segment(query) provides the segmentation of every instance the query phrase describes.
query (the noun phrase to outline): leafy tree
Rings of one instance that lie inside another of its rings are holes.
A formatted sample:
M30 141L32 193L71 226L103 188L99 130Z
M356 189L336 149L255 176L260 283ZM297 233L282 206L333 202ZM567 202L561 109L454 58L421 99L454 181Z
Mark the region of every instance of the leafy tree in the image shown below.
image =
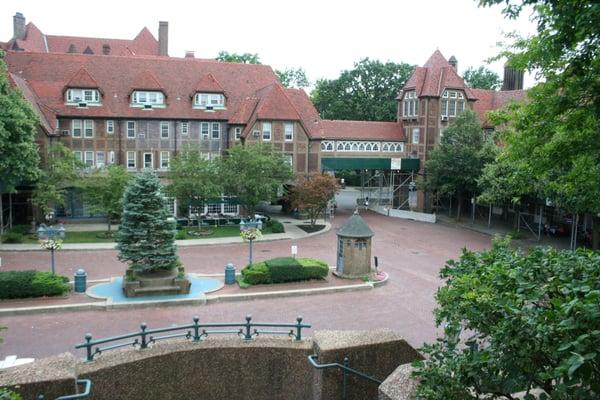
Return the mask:
M131 270L138 272L175 269L179 263L175 244L176 224L169 212L159 179L155 174L149 171L144 171L131 182L125 192L123 213L117 236L117 247L119 260L129 263Z
M49 146L47 159L39 175L39 179L32 194L32 202L36 206L45 214L53 210L58 206L64 206L66 202L67 189L76 186L79 181L81 169L83 168L83 163L75 157L72 151L60 143Z
M356 63L353 70L345 70L341 73L339 78L331 80L325 79L318 80L315 88L311 95L314 103L322 118L329 119L391 121L395 121L397 108L396 98L399 90L405 83L415 67L404 63L382 62L366 58Z
M270 145L237 145L230 149L228 155L222 158L220 169L220 175L224 184L225 193L236 196L247 209L250 215L253 215L259 203L263 201L269 201L275 198L282 185L293 177L293 172L281 153L274 151Z
M283 70L275 70L275 73L283 86L288 87L294 87L298 88L307 87L310 85L309 81L303 68L287 68Z
M477 190L477 180L481 176L484 165L493 160L494 151L492 143L484 140L482 128L478 119L474 112L467 110L457 118L444 132L439 146L432 150L425 166L426 177L423 183L424 189L436 192L441 195L456 195L458 200L457 211L457 219L461 218L461 207L464 196L468 194L475 194Z
M328 174L315 174L307 176L299 176L296 180L295 184L290 191L289 197L293 206L307 212L311 226L314 226L318 217L325 209L328 203L335 195L339 189L336 178Z
M481 0L480 5L489 6L500 3L505 4L503 12L509 19L518 16L524 6L533 6L535 12L532 16L537 23L537 34L527 38L516 35L509 36L510 43L499 57L506 57L512 66L538 72L544 81L528 92L528 101L509 110L503 118L512 121L504 133L506 158L515 164L516 171L513 180L521 182L520 186L528 188L535 194L552 199L560 208L575 213L588 213L594 217L594 248L598 248L600 236L600 184L600 138L600 35L597 28L600 24L600 2L575 2L544 0L529 0L509 2L502 0Z
M194 200L205 200L212 197L219 196L223 191L223 186L218 169L218 164L210 161L203 158L199 150L190 147L186 147L172 160L168 176L171 183L166 188L171 195L175 197L180 205L186 208L190 206Z
M439 305L435 311L436 325L445 327L443 338L421 349L428 357L416 365L416 376L420 379L417 398L454 400L479 399L597 399L600 395L600 289L600 254L587 251L559 251L549 248L534 248L526 254L512 248L507 240L495 239L491 250L477 253L464 250L460 260L447 262L439 275L447 283L437 291L436 298ZM514 395L518 392L524 392L522 398Z
M255 53L245 53L241 54L235 53L230 53L226 51L220 51L216 59L217 61L226 62L240 63L249 64L261 64L259 55Z
M502 81L498 75L494 72L483 66L478 67L477 69L470 67L464 72L463 77L469 87L473 88L493 90L499 89L502 85Z
M0 210L4 210L2 203L2 193L13 193L17 185L23 182L33 182L38 177L39 171L38 167L39 159L37 146L35 142L38 124L38 119L30 105L23 97L20 92L14 89L8 81L8 74L4 59L4 52L0 49ZM2 234L4 225L3 213L0 211L0 234Z
M111 234L111 220L120 218L123 210L123 198L125 190L132 177L123 166L112 165L105 168L99 169L84 177L81 184L81 188L83 189L84 197L93 210L107 215L108 233Z

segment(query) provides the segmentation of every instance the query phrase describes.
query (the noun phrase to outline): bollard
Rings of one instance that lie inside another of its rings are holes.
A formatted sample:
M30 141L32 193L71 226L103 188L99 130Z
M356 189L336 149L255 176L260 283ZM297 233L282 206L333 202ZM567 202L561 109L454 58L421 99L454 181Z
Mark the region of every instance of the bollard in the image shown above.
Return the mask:
M86 291L86 282L87 276L86 272L82 269L78 269L74 275L74 291L77 293L85 293Z
M235 284L236 282L235 274L236 270L233 264L232 263L228 263L225 267L225 284L229 285L231 284Z

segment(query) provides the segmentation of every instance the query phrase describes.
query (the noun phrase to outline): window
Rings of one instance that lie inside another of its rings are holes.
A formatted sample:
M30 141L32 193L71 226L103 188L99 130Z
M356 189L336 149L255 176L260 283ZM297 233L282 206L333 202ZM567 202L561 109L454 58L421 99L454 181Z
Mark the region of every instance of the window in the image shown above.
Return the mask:
M234 204L223 203L223 214L237 215L239 213L238 210L238 205Z
M94 152L92 151L85 151L85 157L84 162L86 167L93 167L94 163Z
M321 144L321 151L323 151L330 152L334 150L334 142L330 141L322 141Z
M168 169L169 167L170 156L170 152L168 151L161 151L160 154L160 168L163 169Z
M443 117L454 117L459 115L464 112L465 104L464 95L462 91L444 90L442 97L440 115Z
M209 123L207 122L202 122L201 125L201 138L204 139L208 139L209 137Z
M136 136L136 125L135 121L127 121L127 138L135 138Z
M94 134L94 121L92 120L84 120L84 137L87 138L93 138Z
M130 169L135 169L136 167L136 152L134 151L128 151L127 154L127 168Z
M181 134L183 135L187 135L189 132L189 124L186 120L186 122L181 122Z
M242 128L240 127L236 127L234 130L234 134L235 140L240 140L241 136Z
M99 168L100 168L104 167L105 163L105 153L103 152L97 152L96 155L96 167Z
M418 98L415 91L408 91L404 94L403 105L403 117L414 117L418 116Z
M132 95L132 105L137 106L151 105L152 106L164 106L164 96L162 92L158 91L134 91Z
M149 152L148 153L144 153L143 158L143 163L144 169L153 169L153 154Z
M293 154L284 154L284 159L287 165L289 165L292 169L293 167Z
M161 121L160 124L160 135L161 139L168 139L169 137L169 122L167 121Z
M112 164L111 165L115 163L115 152L113 151L109 151L108 154L108 164Z
M78 89L74 88L72 89L68 89L66 95L66 102L78 105L81 103L92 104L100 105L100 100L99 91L95 89Z
M271 123L269 122L263 122L262 125L262 135L263 141L270 141L271 139Z
M213 93L197 93L194 97L194 106L200 108L212 107L215 108L221 108L225 107L225 97L223 94Z
M72 137L75 137L80 138L82 135L82 121L80 120L73 120L72 123Z
M212 135L212 139L219 139L220 135L220 123L212 123L212 131L211 129Z
M107 120L106 123L106 133L109 134L114 134L114 121L112 120Z
M83 155L82 151L74 151L73 153L75 158L80 161L83 161Z
M284 135L285 141L293 141L294 125L293 123L284 123Z
M420 132L419 128L413 128L412 133L412 143L414 144L418 144L420 139Z
M221 212L221 204L208 204L207 207L207 213L210 214L220 214Z

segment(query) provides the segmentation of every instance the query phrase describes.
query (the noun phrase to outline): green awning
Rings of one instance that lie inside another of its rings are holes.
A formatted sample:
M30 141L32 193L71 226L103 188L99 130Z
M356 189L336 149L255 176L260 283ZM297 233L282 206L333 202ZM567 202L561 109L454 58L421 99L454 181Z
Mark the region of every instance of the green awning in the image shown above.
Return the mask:
M322 170L392 170L390 169L405 171L417 171L419 168L419 159L399 158L364 158L337 157L333 158L321 158Z

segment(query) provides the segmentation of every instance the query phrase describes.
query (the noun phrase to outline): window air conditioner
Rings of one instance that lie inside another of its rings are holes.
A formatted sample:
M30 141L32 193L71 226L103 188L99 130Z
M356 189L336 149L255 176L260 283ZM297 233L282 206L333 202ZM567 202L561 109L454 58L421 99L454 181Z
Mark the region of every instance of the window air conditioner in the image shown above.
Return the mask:
M441 116L441 120L444 121L448 121L448 116Z
M83 108L87 107L87 103L81 102L79 104L78 102L78 107Z
M70 135L70 131L68 130L62 130L61 133L62 136L68 136Z
M212 110L215 108L212 106L208 106L208 105L204 108L208 111Z
M151 109L154 107L150 104L144 104L144 107L142 108L147 109Z
M256 130L254 131L253 132L253 137L259 137L260 135L260 131Z
M143 139L145 138L145 133L139 133L138 136L138 138Z

